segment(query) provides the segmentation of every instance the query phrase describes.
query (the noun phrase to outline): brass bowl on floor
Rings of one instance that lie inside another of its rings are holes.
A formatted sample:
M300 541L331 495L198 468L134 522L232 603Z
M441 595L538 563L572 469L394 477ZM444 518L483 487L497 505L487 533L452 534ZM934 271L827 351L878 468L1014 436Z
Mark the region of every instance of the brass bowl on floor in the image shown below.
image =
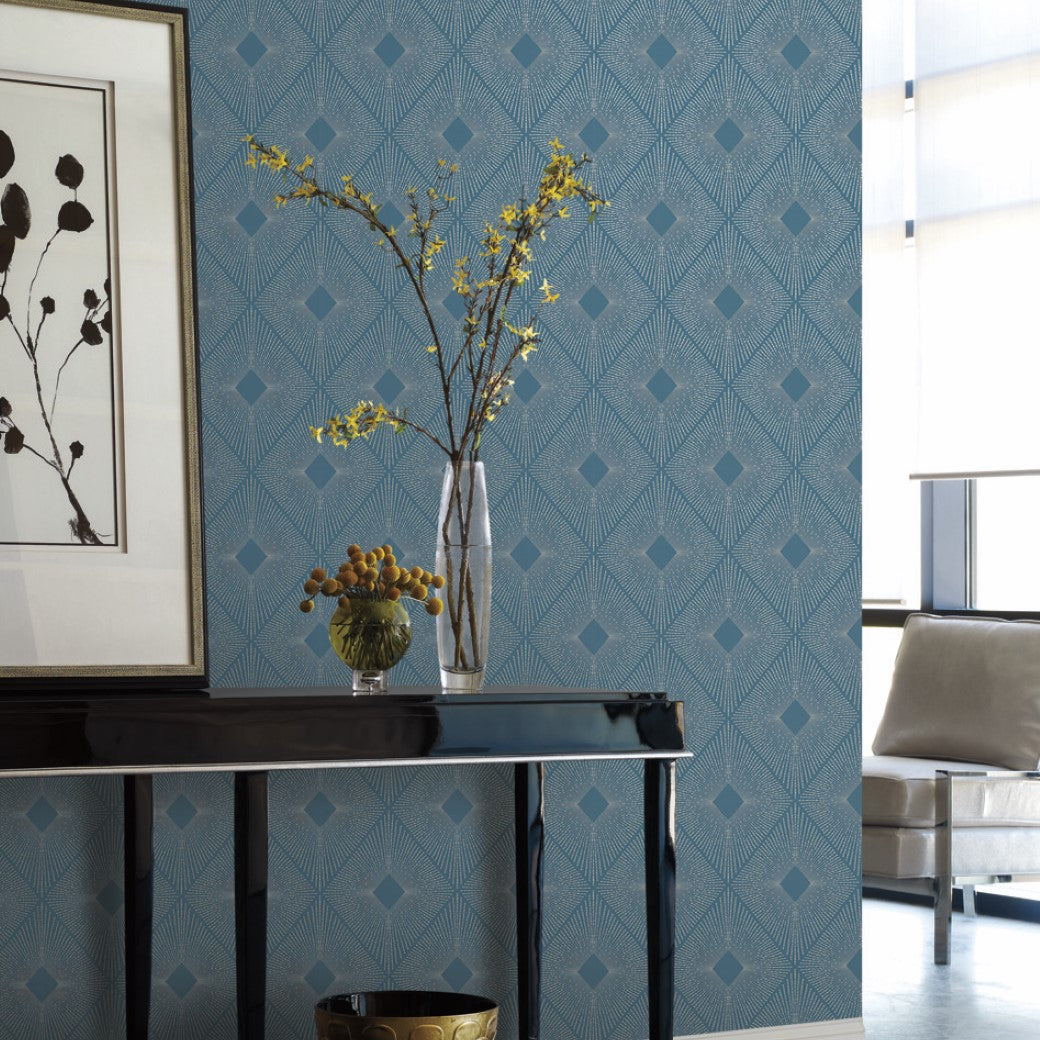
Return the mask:
M498 1020L498 1006L482 996L433 991L375 991L330 996L318 1002L315 1012L318 1040L495 1040Z

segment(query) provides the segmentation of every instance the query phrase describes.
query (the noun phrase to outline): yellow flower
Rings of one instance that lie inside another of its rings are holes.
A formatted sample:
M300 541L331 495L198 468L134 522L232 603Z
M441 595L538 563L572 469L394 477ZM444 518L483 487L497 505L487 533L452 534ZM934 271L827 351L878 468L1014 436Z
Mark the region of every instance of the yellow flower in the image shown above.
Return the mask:
M433 256L440 252L443 247L446 243L439 235L435 235L433 239L427 244L426 251L429 256Z
M498 254L501 250L501 246L505 236L496 228L493 225L485 224L485 235L482 241L484 249L479 255L485 257Z
M522 342L533 342L540 336L539 332L531 325L522 328L514 326L507 321L504 323L507 329L513 334L520 338Z
M544 294L544 302L549 303L555 303L560 297L560 293L552 293L553 286L548 283L547 279L544 278L539 290Z

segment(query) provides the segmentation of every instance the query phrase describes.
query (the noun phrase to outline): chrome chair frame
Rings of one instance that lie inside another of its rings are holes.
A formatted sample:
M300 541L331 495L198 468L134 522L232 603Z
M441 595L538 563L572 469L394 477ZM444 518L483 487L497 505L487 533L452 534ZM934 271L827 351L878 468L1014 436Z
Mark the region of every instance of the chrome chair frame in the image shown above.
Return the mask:
M1040 871L1028 872L1012 869L1009 864L994 863L993 869L980 874L957 871L955 834L957 830L954 801L955 788L958 782L980 780L997 783L1032 782L1040 781L1040 770L1020 771L996 770L988 771L948 770L936 769L935 774L935 834L933 876L918 878L892 878L864 874L863 887L924 895L932 899L934 910L934 962L937 966L950 964L953 891L955 885L963 887L964 913L974 916L976 886L1012 882L1040 882ZM1040 826L1040 789L1037 793L1037 826Z
M952 917L952 895L954 884L964 886L965 913L974 914L974 888L978 885L1022 881L1040 881L1040 872L1013 872L995 867L994 871L983 874L962 874L955 871L954 836L956 829L954 806L954 788L959 781L972 780L984 780L999 783L1022 781L1034 782L1040 780L1040 771L968 771L936 770L935 801L935 875L933 882L935 913L934 948L934 964L947 966L950 962L950 937Z

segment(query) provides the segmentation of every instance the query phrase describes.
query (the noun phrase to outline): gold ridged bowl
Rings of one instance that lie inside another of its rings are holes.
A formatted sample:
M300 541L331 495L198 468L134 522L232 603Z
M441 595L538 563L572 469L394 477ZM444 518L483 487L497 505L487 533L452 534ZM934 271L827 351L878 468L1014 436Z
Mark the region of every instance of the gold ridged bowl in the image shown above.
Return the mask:
M374 991L372 992L334 995L320 1000L314 1009L318 1040L495 1040L498 1020L498 1006L493 1002L480 996L432 991Z

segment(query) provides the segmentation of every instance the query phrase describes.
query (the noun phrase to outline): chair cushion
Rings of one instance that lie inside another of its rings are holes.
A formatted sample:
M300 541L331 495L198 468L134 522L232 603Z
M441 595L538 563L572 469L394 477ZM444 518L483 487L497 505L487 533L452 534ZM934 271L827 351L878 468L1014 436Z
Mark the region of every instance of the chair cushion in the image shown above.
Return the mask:
M962 771L1000 769L992 764L886 756L866 756L863 760L862 814L864 826L919 828L933 827L935 822L935 769ZM954 827L1040 827L1040 781L981 780L959 780L955 785Z
M1028 874L1040 872L1040 828L967 828L957 832L953 844L953 875L962 877L1008 874ZM935 830L931 829L864 827L862 849L863 874L868 885L870 878L909 879L935 876Z
M998 767L1015 770L1035 769L1040 759L1040 622L934 616L916 613L907 619L895 664L889 697L872 747L875 755L917 757L973 763L988 762Z

